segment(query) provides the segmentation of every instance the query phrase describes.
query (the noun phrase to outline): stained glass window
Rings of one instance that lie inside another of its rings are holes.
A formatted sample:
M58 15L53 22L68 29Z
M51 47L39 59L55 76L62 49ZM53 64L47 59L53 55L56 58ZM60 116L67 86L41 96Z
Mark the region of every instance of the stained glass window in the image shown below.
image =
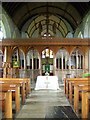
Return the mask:
M42 58L47 58L45 57L53 58L53 51L47 48L48 49L43 50L42 53Z

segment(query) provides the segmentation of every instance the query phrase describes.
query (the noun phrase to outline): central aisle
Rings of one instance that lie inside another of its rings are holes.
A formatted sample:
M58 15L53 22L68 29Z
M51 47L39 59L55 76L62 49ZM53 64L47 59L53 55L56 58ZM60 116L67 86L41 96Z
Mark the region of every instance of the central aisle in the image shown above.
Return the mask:
M58 106L70 106L69 102L68 101L65 96L64 92L63 87L60 87L60 90L54 91L56 90L36 90L38 91L33 90L29 96L26 100L26 101L25 105L23 105L20 111L16 117L17 118L44 118L49 115L51 118L54 111L54 107L58 108Z

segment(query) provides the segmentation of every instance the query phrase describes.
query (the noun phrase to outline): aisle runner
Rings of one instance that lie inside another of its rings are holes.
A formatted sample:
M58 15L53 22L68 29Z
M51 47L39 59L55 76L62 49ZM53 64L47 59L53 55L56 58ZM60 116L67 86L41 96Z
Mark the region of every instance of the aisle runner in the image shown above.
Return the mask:
M55 118L59 118L61 120L75 120L73 119L78 120L80 119L76 116L76 115L71 106L53 106L49 108L46 114L45 119L46 120L50 120L48 119L52 120L49 118L53 118L51 119Z

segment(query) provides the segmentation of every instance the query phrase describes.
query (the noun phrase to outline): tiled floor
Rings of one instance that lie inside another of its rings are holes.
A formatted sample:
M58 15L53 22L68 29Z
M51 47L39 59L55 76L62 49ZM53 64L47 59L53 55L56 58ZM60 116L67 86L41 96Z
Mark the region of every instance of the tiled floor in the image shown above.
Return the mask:
M45 118L48 112L48 115L49 113L50 112L50 114L53 113L53 108L57 106L57 107L60 106L70 106L69 102L68 101L65 96L63 87L60 87L60 90L55 91L53 90L36 90L38 91L32 90L32 91L28 98L27 97L26 104L22 106L21 111L17 114L16 118ZM49 109L51 110L49 111L48 111Z

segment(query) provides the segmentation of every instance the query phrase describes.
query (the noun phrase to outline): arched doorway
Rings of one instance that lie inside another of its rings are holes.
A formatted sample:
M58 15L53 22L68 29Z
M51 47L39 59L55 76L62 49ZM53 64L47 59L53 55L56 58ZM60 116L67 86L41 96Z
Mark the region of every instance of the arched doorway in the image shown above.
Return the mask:
M42 75L45 75L46 72L50 73L49 74L49 75L53 75L54 74L53 71L54 73L53 68L53 51L51 49L47 48L43 50L41 55L41 59L42 69Z

